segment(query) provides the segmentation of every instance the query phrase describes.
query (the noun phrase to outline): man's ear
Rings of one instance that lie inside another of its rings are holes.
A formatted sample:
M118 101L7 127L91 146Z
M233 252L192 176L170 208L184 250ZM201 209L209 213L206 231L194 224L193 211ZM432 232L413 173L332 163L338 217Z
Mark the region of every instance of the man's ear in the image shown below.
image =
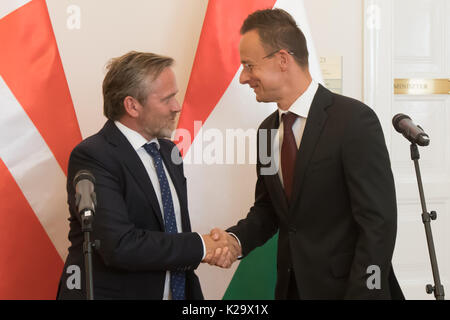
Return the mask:
M284 49L281 49L279 52L279 60L281 71L286 71L291 59L289 58L292 58L290 54Z
M134 118L138 117L140 108L141 107L139 102L134 98L130 96L128 96L124 98L123 103L125 111L130 117Z

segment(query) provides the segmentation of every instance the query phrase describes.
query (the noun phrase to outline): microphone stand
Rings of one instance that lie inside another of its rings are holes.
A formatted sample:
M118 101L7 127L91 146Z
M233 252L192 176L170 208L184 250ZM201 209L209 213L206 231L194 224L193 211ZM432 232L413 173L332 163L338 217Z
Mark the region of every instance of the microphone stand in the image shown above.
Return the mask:
M92 265L92 248L99 246L99 242L95 240L95 243L92 243L90 238L92 230L92 225L94 216L92 210L86 210L81 214L81 218L82 232L84 233L84 237L83 250L85 261L86 288L86 300L94 300L93 284Z
M410 148L411 152L411 158L414 162L420 197L422 209L422 220L424 224L430 258L432 270L434 281L434 287L430 284L426 284L426 292L429 294L434 293L436 300L444 300L444 288L441 283L439 273L437 260L435 250L431 228L430 224L430 220L436 220L438 214L434 211L428 213L426 206L424 193L421 176L419 165L420 154L416 143L412 143Z

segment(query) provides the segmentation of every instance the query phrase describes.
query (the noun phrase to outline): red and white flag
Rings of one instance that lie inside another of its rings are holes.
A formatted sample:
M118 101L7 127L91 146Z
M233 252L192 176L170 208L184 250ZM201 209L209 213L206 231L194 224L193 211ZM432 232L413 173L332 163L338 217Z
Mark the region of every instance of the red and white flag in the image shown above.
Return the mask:
M61 274L69 243L67 238L68 232L66 193L66 174L68 158L73 147L82 139L46 5L45 0L2 0L0 4L0 215L0 299L55 299L58 281Z

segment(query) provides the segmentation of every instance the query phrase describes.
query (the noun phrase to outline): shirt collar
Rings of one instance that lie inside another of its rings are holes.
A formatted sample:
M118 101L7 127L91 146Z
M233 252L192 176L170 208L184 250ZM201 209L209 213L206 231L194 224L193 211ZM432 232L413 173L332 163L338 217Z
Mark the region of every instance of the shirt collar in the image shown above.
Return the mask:
M307 118L311 105L318 88L318 84L316 81L312 80L310 84L304 93L292 104L288 110L284 110L278 109L279 113L279 119L281 124L281 117L283 113L291 112L303 118Z
M136 131L132 129L131 129L118 121L114 121L114 122L117 127L127 139L132 146L136 151L144 145L148 143L152 143L152 142L156 143L158 150L160 146L157 138L153 138L153 139L149 141Z

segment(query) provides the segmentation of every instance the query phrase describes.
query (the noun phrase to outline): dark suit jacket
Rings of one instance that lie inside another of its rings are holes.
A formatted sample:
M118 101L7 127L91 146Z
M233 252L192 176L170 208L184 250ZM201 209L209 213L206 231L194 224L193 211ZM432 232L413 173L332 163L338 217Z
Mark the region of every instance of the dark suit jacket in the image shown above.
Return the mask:
M138 155L126 138L119 130L112 121L108 121L98 133L84 140L73 150L69 162L67 186L70 215L70 227L69 238L71 244L60 282L58 299L85 299L83 236L75 205L73 178L80 169L90 170L96 179L95 190L98 202L94 219L92 239L101 240L101 247L93 253L94 298L99 299L162 299L165 280L166 270L174 271L181 270L186 271L186 299L203 299L200 283L193 271L199 265L203 252L202 242L198 234L192 233L188 212L186 181L183 171L183 164L175 165L170 158L172 150L175 146L170 140L159 139L161 155L174 184L180 203L183 233L175 234L164 233L164 224L157 198L149 177ZM80 266L82 274L81 289L68 290L66 281L71 274L66 271L70 265Z
M402 298L402 294L392 270L391 262L396 236L397 210L393 176L381 126L375 113L361 102L333 93L320 85L311 106L296 160L291 204L289 205L277 173L263 176L260 169L270 166L262 163L258 151L257 178L254 204L246 218L228 230L237 235L241 242L244 255L263 244L279 230L277 266L277 282L275 296L278 300L286 298L291 272L294 272L299 293L301 299L381 299ZM379 266L381 288L369 290L365 281L373 274L366 269L372 265ZM278 110L263 121L259 129L277 129L279 125ZM268 139L269 155L271 151L271 143Z

